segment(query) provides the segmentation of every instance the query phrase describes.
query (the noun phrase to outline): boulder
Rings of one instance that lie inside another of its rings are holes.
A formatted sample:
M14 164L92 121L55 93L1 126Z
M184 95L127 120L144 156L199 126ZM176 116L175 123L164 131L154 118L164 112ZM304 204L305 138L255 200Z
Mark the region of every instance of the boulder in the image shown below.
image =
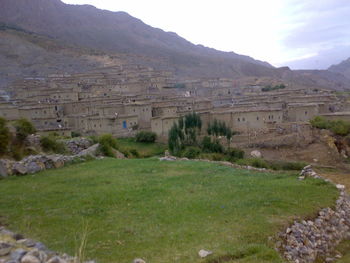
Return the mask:
M161 161L175 161L178 159L176 157L172 156L165 156L167 157L162 157L158 159Z
M115 157L115 158L120 159L126 159L125 155L117 150L116 149L112 149L113 153Z
M34 161L26 164L27 173L32 174L36 173L45 169L45 164L41 162L36 162Z
M5 256L9 254L12 248L12 245L4 242L1 242L0 245L0 256Z
M211 251L206 251L208 250L201 249L198 253L198 255L202 258L204 258L214 253Z
M28 255L28 254L24 256L23 256L21 260L21 263L41 263L41 261L36 257L32 255Z
M64 142L68 150L73 154L77 154L93 145L93 141L90 139L82 137L77 137L79 138L74 138Z
M25 249L19 248L11 252L11 256L10 254L11 259L17 262L19 262L22 258L27 252L28 251L23 250Z
M28 173L27 168L23 162L21 161L22 162L18 162L14 163L13 168L14 174L23 175L27 174Z
M11 160L5 159L0 159L0 178L1 176L4 177L11 176L13 173L13 166L15 162Z
M261 158L262 156L261 152L257 150L255 150L251 152L250 155L255 158Z
M98 148L99 148L99 144L97 144L99 143L95 144L84 150L80 152L75 156L80 157L92 156L92 157L96 156Z
M60 155L51 155L53 156L49 156L48 158L50 162L48 162L50 166L51 164L52 166L52 168L59 168L63 167L65 163L64 156Z

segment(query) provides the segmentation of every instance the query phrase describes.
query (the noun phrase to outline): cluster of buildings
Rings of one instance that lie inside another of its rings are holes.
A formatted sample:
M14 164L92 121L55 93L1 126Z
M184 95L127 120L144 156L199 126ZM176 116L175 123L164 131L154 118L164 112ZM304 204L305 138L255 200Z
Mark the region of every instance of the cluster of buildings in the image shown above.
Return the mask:
M69 135L73 132L89 135L94 135L110 133L116 136L132 136L137 130L151 130L158 134L160 138L165 138L173 124L181 116L193 111L200 114L205 125L215 119L225 121L233 130L243 133L265 133L270 129L277 129L283 125L307 121L317 115L327 115L338 114L347 110L348 106L347 102L337 97L335 93L327 90L296 87L286 84L285 88L263 92L264 85L255 83L250 80L245 82L232 79L176 79L171 73L137 65L130 65L105 69L103 73L98 72L70 75L53 75L43 78L28 78L16 81L9 86L10 94L10 99L4 97L0 98L0 116L10 120L25 118L31 120L39 132L43 133L54 132L64 135Z

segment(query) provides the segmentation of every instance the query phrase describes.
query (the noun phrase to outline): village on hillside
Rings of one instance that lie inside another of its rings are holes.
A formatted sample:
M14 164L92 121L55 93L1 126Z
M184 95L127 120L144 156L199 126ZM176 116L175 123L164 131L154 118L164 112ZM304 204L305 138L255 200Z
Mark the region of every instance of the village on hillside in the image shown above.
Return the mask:
M207 79L176 79L170 72L160 71L138 65L117 66L103 72L78 74L72 75L65 74L59 75L51 75L45 78L24 78L13 83L10 87L11 94L10 99L3 99L0 103L0 117L10 120L26 118L34 124L39 133L57 132L58 134L70 136L72 132L78 132L85 135L98 135L110 133L118 137L128 137L133 136L137 130L147 130L155 132L160 140L165 140L171 127L180 117L191 112L198 113L206 126L215 119L223 121L233 130L240 133L239 140L263 140L269 134L273 136L284 135L298 131L314 117L321 115L329 119L334 118L348 120L350 116L350 105L346 99L339 96L333 91L324 89L300 87L287 83L279 83L275 81L252 79L241 80L217 78Z

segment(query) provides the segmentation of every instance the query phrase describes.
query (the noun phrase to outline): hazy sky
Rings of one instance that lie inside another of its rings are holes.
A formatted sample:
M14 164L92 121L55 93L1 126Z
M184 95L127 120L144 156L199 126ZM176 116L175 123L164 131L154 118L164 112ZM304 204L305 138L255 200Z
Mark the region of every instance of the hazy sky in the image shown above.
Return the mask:
M225 51L232 51L266 61L276 66L288 65L294 68L326 68L330 65L350 57L350 0L215 0L179 0L173 1L159 0L63 0L63 2L71 4L90 4L102 9L106 9L114 11L124 11L150 25L168 31L175 32L193 43L203 45Z

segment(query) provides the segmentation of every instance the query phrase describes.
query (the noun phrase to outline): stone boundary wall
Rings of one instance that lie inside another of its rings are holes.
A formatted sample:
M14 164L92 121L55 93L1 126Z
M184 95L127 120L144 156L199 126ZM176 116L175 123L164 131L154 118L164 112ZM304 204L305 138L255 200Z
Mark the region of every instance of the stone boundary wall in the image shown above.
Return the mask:
M281 241L277 242L276 247L289 262L300 263L310 263L320 259L327 263L335 261L342 256L334 254L336 246L342 241L345 240L350 239L350 197L345 191L345 185L335 184L330 180L320 177L309 165L304 168L300 175L299 180L303 180L307 177L322 179L335 185L340 193L334 208L325 208L320 211L315 219L306 221L296 222L287 228L284 232L280 234Z
M66 164L70 163L76 160L78 161L81 160L81 161L86 160L89 156L95 159L99 144L94 145L81 151L77 154L73 155L32 155L27 157L20 161L14 161L6 159L0 159L0 178L15 175L20 175L33 174L47 169L58 168L62 167Z
M78 263L76 262L83 263L82 260L75 257L70 256L66 254L61 254L48 250L45 245L40 242L37 242L31 239L26 239L23 235L14 233L10 231L3 227L0 227L0 263ZM87 261L84 263L95 263L95 261Z
M300 263L308 263L315 262L316 259L323 259L327 263L333 262L341 257L341 255L334 255L334 250L339 243L344 240L350 239L350 197L345 191L345 186L333 183L331 180L322 178L312 168L310 164L302 169L298 179L303 180L308 177L321 179L336 186L339 191L339 197L336 202L334 209L329 208L325 208L320 211L316 219L306 221L296 222L279 235L280 241L277 242L276 247L289 262ZM261 168L256 168L248 166L242 166L228 162L204 160L200 159L191 159L191 161L200 161L209 162L236 168L258 171L268 171L267 169ZM177 158L173 156L167 155L159 159L162 161L173 161L182 160L187 161L190 159L184 158Z

